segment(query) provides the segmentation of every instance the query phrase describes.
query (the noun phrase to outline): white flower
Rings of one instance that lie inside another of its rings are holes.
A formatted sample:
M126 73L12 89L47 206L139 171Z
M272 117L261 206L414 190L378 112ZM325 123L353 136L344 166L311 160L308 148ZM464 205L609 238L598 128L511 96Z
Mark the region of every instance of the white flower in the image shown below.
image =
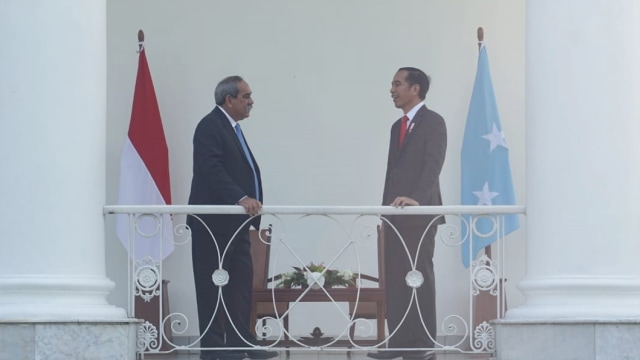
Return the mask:
M347 270L339 271L338 273L339 277L346 280L352 279L354 274L353 273L350 269L345 269Z
M340 286L351 286L354 282L354 274L351 269L341 270L336 270L326 269L322 263L316 265L313 262L303 268L294 267L296 271L288 273L279 274L280 281L275 286L282 288L310 287L313 289L318 289L325 286L329 287Z

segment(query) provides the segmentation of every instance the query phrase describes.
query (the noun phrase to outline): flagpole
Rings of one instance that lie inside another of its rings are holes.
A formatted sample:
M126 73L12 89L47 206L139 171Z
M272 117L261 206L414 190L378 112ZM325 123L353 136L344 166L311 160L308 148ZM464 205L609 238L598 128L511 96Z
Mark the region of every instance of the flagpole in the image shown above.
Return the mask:
M483 27L478 27L477 30L478 50L480 53L484 39L484 31ZM491 250L491 245L487 245L484 249L486 255L491 261L491 255L492 257Z

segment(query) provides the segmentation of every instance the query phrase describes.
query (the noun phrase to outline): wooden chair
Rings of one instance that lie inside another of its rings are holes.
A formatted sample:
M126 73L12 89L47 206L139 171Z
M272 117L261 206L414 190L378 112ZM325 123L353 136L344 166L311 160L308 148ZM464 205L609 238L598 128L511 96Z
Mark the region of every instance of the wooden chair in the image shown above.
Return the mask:
M250 330L256 337L255 329L258 319L268 317L279 318L288 310L289 302L276 302L274 311L273 297L271 291L268 287L270 280L268 277L268 272L271 244L267 229L262 229L260 233L256 230L250 230L251 253L254 270L253 283L253 292L250 322ZM289 321L288 316L283 318L283 327L288 330ZM266 321L263 321L262 326L266 326ZM284 338L288 339L286 332ZM259 335L264 336L264 334Z
M270 249L270 238L265 230L261 230L261 237L256 229L250 231L252 257L254 270L253 291L250 324L251 330L255 335L255 328L258 319L266 317L283 318L283 327L288 331L288 315L283 317L289 307L289 302L297 300L302 290L298 289L272 289L267 286L272 280L268 276ZM362 274L360 275L361 279L377 283L377 287L360 287L357 305L358 288L354 287L326 289L336 301L343 301L349 303L349 315L355 319L376 319L377 329L376 341L369 340L360 342L375 345L385 340L385 325L386 315L384 279L384 241L382 231L378 226L378 277ZM329 301L324 292L308 293L303 301ZM354 339L355 323L349 330L351 339ZM290 340L285 332L284 340Z
M385 280L384 276L385 272L384 257L384 237L382 227L378 225L378 236L377 240L378 258L378 277L374 277L369 275L361 274L361 279L377 283L377 287L361 287L359 300L356 307L355 301L349 301L349 315L356 319L375 319L377 328L376 343L382 342L385 338L386 303L385 298ZM355 340L355 324L350 327L349 335L351 339Z

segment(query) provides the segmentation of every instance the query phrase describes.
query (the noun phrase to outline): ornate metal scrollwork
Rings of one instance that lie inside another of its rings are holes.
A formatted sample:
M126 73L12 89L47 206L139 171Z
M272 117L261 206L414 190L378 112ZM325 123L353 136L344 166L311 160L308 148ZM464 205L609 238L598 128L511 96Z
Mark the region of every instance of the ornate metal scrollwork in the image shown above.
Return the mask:
M216 269L212 275L212 282L217 286L224 286L228 284L229 280L229 275L227 271L223 269Z
M137 351L142 352L146 350L155 350L158 346L158 331L154 325L147 321L146 321L137 329Z
M292 220L293 225L272 214L279 226L268 225L258 232L261 244L269 248L269 262L265 267L265 277L276 282L293 266L298 266L305 275L306 288L302 285L298 291L291 290L281 301L274 297L277 282L265 288L271 292L274 307L277 302L288 303L286 310L274 309L275 315L258 315L253 329L261 342L260 346L268 346L277 349L281 346L299 346L312 351L329 346L346 346L351 349L366 350L385 344L397 332L390 328L388 333L376 322L379 315L374 313L382 307L377 305L366 311L362 310L367 301L361 292L368 288L377 288L379 279L366 273L375 270L375 254L380 255L382 234L381 222L398 237L410 266L404 278L407 286L415 291L406 307L421 305L415 289L425 286L425 275L418 270L416 250L406 245L402 236L384 216L357 215L350 226L337 215L323 213L318 215L334 224L326 232L314 237L328 242L316 253L300 252L300 242L306 241L309 234L302 219L311 219L312 215L307 214ZM438 323L438 331L434 334L429 333L430 325L422 321L422 326L434 343L433 347L444 352L451 350L475 353L490 352L495 350L495 329L485 319L475 317L474 297L469 305L469 313L462 315L450 314ZM145 321L138 329L136 345L139 354L194 349L203 336L190 340L185 346L183 338L173 343L176 335L185 335L190 322L185 313L174 313L167 315L163 313L160 317L160 325ZM465 237L483 238L494 234L499 228L491 215L450 215L459 219L438 227L435 240L449 247L465 246ZM497 297L503 285L502 253L498 253L494 260L485 255L470 263L468 279L459 285L467 295ZM328 331L333 336L327 341L312 341L289 330L287 318L301 312L292 310L304 302L315 302L315 298L334 306L323 306L323 313L313 314L312 319L321 318L332 322ZM162 295L162 261L146 257L133 263L129 287L145 301L156 301L152 297ZM321 260L323 268L344 269L355 275L354 285L339 285L334 289L325 283L327 272L316 272L308 268L310 254L314 261ZM174 227L174 245L189 245L191 241L191 230L185 223ZM218 268L210 275L212 283L223 293L231 277L226 269ZM228 310L226 300L222 294L213 306L214 315ZM358 291L355 296L345 297L342 287L357 286ZM487 231L477 225L480 217L491 225ZM145 221L150 222L153 228L141 235L147 236L160 229L145 217ZM220 264L229 253L224 248L219 248ZM213 232L207 229L215 246L219 246ZM447 343L439 343L437 336L447 337ZM407 311L396 329L406 323ZM434 224L427 224L423 237ZM375 299L385 295L383 291L378 291ZM502 305L496 305L500 319ZM142 220L141 216L137 221L138 226ZM236 324L230 324L237 331Z
M494 330L488 322L484 321L475 328L474 333L474 350L479 351L493 351L495 346L495 337Z
M421 272L417 270L413 270L408 272L405 278L406 284L410 287L415 289L421 287L424 282L424 278Z
M498 274L497 264L485 255L484 255L478 260L472 262L472 295L478 295L480 291L489 291L493 295L497 295L497 272Z
M159 273L160 263L148 256L135 262L135 296L141 296L147 303L155 296L160 296L160 286L161 282Z

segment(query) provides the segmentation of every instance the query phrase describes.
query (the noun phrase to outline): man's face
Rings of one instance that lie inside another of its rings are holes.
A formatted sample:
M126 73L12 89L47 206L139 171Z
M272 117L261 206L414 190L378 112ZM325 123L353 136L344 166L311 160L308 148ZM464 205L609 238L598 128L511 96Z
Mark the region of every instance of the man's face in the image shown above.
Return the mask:
M235 120L239 121L249 117L252 106L254 102L251 97L252 93L249 86L246 82L242 81L237 84L238 90L238 96L234 98L228 95L226 101L229 115Z
M395 107L401 109L406 113L416 104L421 101L418 94L419 85L415 84L411 87L406 81L407 71L401 70L396 73L392 81L390 91Z

